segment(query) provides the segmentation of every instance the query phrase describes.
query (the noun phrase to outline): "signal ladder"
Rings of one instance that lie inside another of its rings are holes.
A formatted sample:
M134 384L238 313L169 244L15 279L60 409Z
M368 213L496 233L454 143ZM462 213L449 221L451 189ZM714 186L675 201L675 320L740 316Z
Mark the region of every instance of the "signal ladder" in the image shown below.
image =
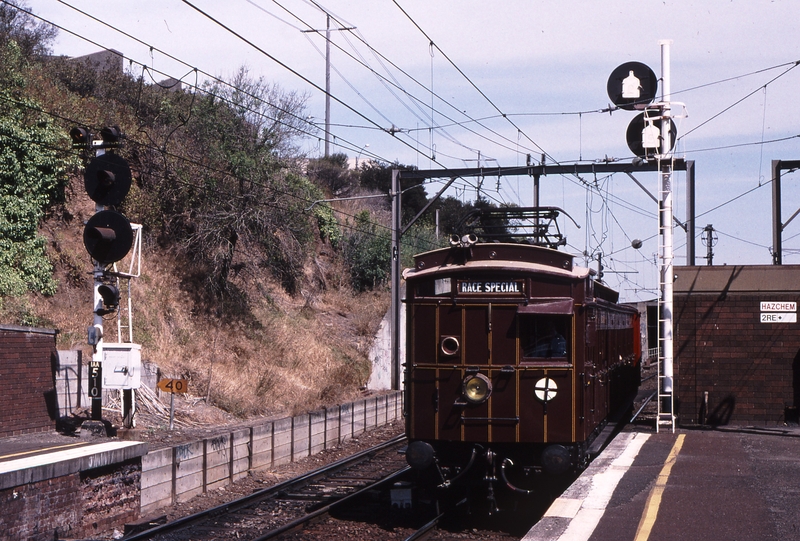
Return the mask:
M673 433L675 429L674 400L674 379L672 375L673 347L673 309L672 294L673 272L672 255L673 251L672 234L672 195L670 181L660 182L660 199L661 203L659 226L659 253L662 260L662 266L659 275L659 289L660 293L658 305L658 354L657 368L658 374L656 432L663 426L669 427ZM669 374L665 374L665 366L668 362L670 368ZM661 170L660 174L665 176L665 171Z

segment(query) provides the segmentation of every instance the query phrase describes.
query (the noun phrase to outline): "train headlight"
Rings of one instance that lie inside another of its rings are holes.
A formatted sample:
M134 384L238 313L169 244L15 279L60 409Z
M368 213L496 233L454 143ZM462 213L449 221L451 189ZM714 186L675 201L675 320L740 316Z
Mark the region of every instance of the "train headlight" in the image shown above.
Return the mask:
M465 400L472 404L480 404L486 401L492 393L492 385L489 379L484 374L475 374L466 377L462 384L462 395Z

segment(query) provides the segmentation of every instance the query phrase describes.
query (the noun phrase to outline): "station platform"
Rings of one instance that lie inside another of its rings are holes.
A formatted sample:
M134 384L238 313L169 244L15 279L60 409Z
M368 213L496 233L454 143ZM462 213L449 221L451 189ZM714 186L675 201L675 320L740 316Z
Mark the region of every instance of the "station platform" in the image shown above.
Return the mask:
M544 516L524 537L524 541L657 541L696 539L735 541L800 539L800 427L724 427L715 429L696 429L678 428L675 432L635 431L620 433L565 492L551 506Z
M83 440L79 438L69 437L53 432L0 439L0 490L11 488L54 478L86 470L123 462L146 454L148 447L146 443L131 441L109 440Z

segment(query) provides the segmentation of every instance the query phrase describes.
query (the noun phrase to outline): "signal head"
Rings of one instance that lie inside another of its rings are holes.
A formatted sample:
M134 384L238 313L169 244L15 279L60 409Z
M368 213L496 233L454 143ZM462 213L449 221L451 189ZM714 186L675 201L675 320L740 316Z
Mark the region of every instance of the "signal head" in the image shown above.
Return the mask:
M119 307L120 293L116 286L108 284L100 284L97 290L101 298L105 308L96 310L97 315L103 315L112 313Z
M72 147L78 149L89 149L91 146L92 135L87 128L79 127L74 127L70 130L69 134L72 141Z
M103 147L105 148L114 146L118 146L123 135L119 127L117 126L108 126L101 129L100 134L103 141Z
M118 205L126 196L131 186L132 178L130 168L126 160L115 154L106 153L91 160L84 173L85 188L91 199L101 205L110 206Z
M130 223L126 217L119 213L111 210L104 210L95 214L87 221L83 234L84 245L92 258L101 264L107 265L120 260L128 253L133 244L133 233Z

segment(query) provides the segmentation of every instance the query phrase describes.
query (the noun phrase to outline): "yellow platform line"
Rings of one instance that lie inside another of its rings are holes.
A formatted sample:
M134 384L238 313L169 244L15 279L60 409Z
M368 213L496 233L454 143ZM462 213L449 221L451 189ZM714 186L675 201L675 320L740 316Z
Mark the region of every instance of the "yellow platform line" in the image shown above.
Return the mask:
M42 453L58 449L63 449L77 446L86 445L86 442L82 442L78 443L68 444L63 445L44 448L15 453L12 454L0 455L0 460L2 460L13 457Z
M651 533L654 524L656 520L662 497L665 488L673 466L682 447L685 438L685 434L679 434L657 479L655 485L649 493L643 514L640 520L634 541L647 541Z

